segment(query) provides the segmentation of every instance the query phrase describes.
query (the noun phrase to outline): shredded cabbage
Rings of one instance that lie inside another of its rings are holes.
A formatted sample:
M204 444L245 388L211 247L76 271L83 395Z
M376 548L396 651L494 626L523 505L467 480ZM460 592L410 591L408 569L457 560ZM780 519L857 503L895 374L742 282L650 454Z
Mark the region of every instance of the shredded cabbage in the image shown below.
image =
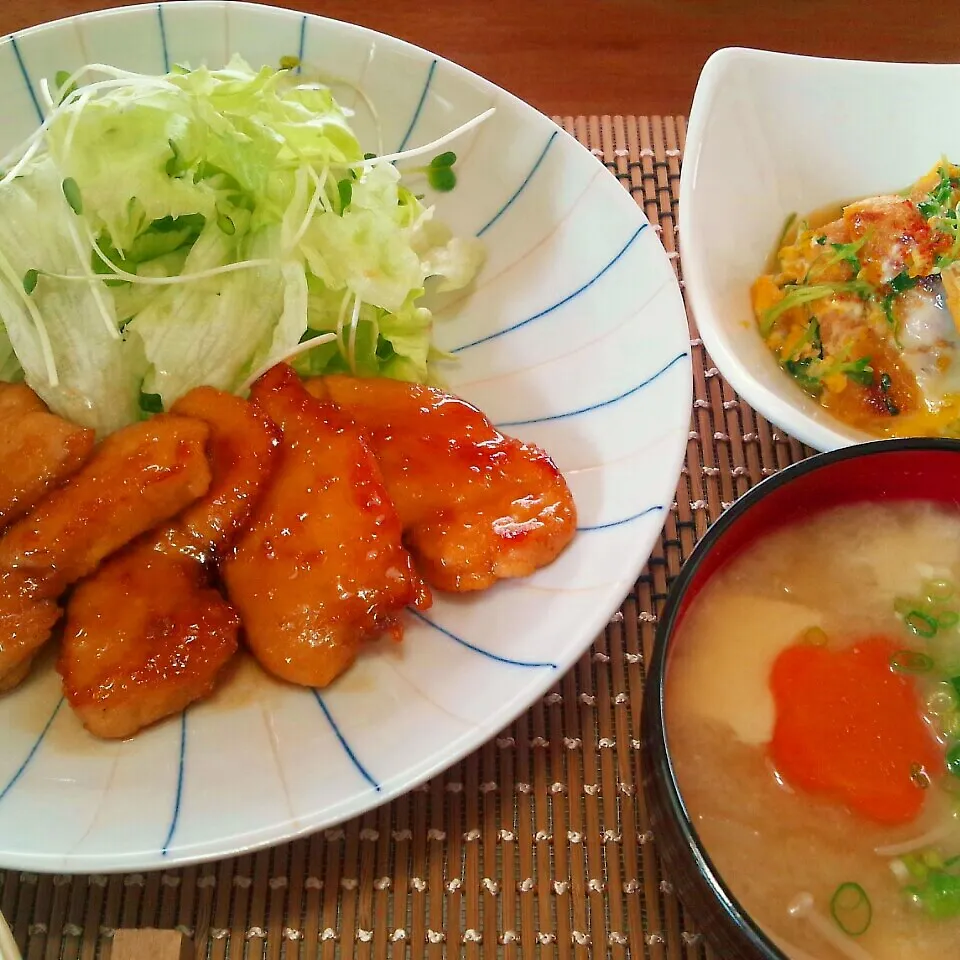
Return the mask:
M365 154L328 87L282 69L254 69L236 57L222 70L176 68L161 78L90 64L44 95L51 108L41 128L4 159L0 191L0 379L25 379L55 411L104 434L174 401L199 383L242 393L256 373L285 358L308 374L341 371L427 382L438 354L431 345L433 317L421 301L431 276L442 291L469 285L483 262L478 242L456 238L406 186L393 163L405 155L377 158ZM408 152L417 157L484 119L489 112L434 143Z

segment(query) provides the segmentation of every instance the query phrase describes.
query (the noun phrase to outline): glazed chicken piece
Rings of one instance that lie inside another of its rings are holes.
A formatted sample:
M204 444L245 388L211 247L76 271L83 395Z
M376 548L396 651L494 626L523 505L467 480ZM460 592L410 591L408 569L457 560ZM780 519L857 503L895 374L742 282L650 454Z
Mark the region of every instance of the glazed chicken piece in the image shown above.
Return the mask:
M49 412L45 403L31 388L24 383L0 382L0 420L4 421L10 418L20 418L32 413L44 413Z
M28 676L33 659L50 635L60 616L60 609L54 599L34 599L35 583L12 571L0 571L0 694L12 689Z
M169 529L168 540L170 547L184 553L190 553L205 561L219 562L246 526L259 499L279 460L281 431L263 411L247 401L210 387L197 387L175 403L171 412L204 421L210 428L209 454L214 477L206 496L183 512Z
M78 586L68 604L63 643L58 664L68 700L88 730L101 738L124 738L210 694L223 667L236 652L240 621L236 612L210 584L210 569L247 520L273 469L279 449L279 431L265 415L248 402L209 387L198 387L176 403L171 411L204 422L210 430L208 449L213 477L206 495L188 507L171 523L124 548Z
M105 439L78 474L42 499L33 511L8 529L0 541L0 689L9 688L25 676L31 660L46 641L60 614L55 601L67 586L93 571L102 560L137 536L168 519L205 493L211 480L205 451L208 429L204 422L163 414L150 421L129 426Z
M246 533L221 568L230 598L241 614L249 647L264 669L290 682L323 688L353 662L363 642L388 631L401 636L400 614L406 605L429 606L429 595L401 541L401 524L385 490L377 464L353 423L333 405L311 397L289 365L277 365L253 385L252 398L283 431L280 462Z
M67 606L63 642L58 663L66 697L88 731L101 738L126 738L160 719L181 711L213 690L218 673L236 651L240 619L216 589L207 585L204 567L192 557L165 554L155 542L137 543L108 560L94 576L78 585Z
M24 516L48 491L76 473L92 452L95 440L94 431L76 425L51 413L43 402L26 384L0 383L0 482L0 528Z
M333 401L365 431L403 525L407 542L423 575L434 588L451 591L484 590L499 579L525 576L553 561L570 542L576 529L576 511L571 492L557 467L541 449L501 434L480 411L467 402L435 388L387 379L361 379L338 375L307 381L308 390L315 396Z
M0 570L16 570L36 581L41 596L55 597L70 584L93 571L103 559L140 534L165 521L204 494L210 485L211 474L205 451L209 428L198 419L162 414L148 421L131 425L106 438L84 468L69 482L49 495L29 515L8 529L0 541Z

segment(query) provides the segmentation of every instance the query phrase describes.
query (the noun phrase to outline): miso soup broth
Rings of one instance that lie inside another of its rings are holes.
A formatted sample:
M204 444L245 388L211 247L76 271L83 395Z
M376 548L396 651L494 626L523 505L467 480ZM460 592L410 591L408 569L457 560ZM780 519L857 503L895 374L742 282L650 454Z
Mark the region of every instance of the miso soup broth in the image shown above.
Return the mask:
M683 800L708 856L741 905L790 958L804 960L960 957L960 512L919 503L857 504L829 510L763 537L712 578L693 603L672 642L665 692L667 742Z

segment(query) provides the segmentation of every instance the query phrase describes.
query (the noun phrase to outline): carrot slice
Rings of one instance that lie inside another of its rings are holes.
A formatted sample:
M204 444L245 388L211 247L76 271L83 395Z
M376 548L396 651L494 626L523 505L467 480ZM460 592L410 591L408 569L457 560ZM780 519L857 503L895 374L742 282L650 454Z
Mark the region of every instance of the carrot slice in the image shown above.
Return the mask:
M782 651L773 664L770 683L776 706L774 733L769 749L774 766L789 786L837 801L864 818L887 826L911 822L921 811L925 796L917 770L918 765L931 777L943 771L942 752L923 722L914 682L890 669L890 658L900 648L884 637L869 637L840 652L811 644L797 644Z

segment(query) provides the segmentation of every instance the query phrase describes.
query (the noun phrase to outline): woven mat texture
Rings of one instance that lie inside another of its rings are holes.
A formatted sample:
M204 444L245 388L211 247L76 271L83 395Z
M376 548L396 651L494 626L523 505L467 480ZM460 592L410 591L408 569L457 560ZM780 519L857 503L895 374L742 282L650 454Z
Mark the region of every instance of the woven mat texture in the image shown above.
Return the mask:
M258 854L162 873L71 877L0 871L0 909L8 917L26 960L109 958L115 929L133 927L175 928L192 936L198 958L298 958L484 958L717 960L662 871L640 791L639 725L645 657L651 651L656 621L671 580L704 532L728 505L765 476L810 453L795 440L781 435L737 398L705 354L692 318L694 398L686 460L673 507L648 565L621 609L574 669L500 736L420 789L344 825ZM683 117L556 117L602 160L658 228L678 274L677 207L685 128Z

